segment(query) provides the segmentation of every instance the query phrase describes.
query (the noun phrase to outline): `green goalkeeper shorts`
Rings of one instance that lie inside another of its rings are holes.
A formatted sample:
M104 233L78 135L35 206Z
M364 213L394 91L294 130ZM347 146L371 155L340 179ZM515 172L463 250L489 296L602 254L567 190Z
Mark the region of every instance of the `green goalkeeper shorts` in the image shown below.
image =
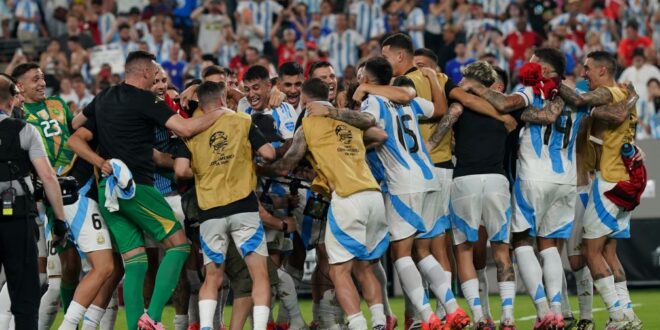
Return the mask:
M136 248L144 246L144 234L159 242L181 229L181 225L177 220L171 208L161 194L152 186L136 184L135 196L131 199L118 199L119 210L115 212L109 212L105 205L106 180L102 180L99 184L99 208L120 253L125 253Z

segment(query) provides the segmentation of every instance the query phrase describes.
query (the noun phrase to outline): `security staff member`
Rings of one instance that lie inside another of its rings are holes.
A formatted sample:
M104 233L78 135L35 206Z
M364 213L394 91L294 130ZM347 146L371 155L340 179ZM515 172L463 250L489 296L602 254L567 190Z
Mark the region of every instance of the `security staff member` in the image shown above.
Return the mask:
M37 249L36 242L38 231L33 219L37 214L33 193L34 189L29 178L32 164L43 184L45 192L57 219L64 219L63 203L59 184L56 175L47 158L43 143L36 129L22 121L8 117L19 98L19 89L7 77L0 77L0 193L2 210L0 216L0 261L5 268L9 293L12 304L11 310L14 316L17 329L37 329L37 318L40 294L37 260ZM63 220L55 220L54 225L54 243L65 242L66 226Z

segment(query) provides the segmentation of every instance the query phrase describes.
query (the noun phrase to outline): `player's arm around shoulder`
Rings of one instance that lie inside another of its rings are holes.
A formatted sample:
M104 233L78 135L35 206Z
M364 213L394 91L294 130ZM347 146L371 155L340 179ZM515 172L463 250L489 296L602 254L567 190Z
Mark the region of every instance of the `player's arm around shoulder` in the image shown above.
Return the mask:
M581 93L577 93L575 90L563 83L562 83L559 90L559 94L564 101L568 104L576 106L598 106L608 104L613 101L613 96L609 89L601 86L592 91Z
M213 125L218 118L223 114L223 111L212 111L201 116L185 119L178 114L175 114L168 119L165 123L165 127L173 131L178 136L188 138L198 134L204 131ZM232 110L226 109L228 111Z
M631 82L625 86L629 96L624 100L616 103L603 105L592 108L589 112L590 116L598 120L600 120L608 124L617 126L622 124L629 117L632 110L635 106L639 98Z
M487 101L488 104L493 106L499 113L508 113L527 106L532 101L524 99L526 98L519 93L506 94L493 90L474 80L470 79L469 81L461 84L462 89L455 88L449 96L460 101L463 105L472 109L478 109L483 107L483 104L479 103L476 107L466 103L466 102L475 103L480 101L468 97L470 93L477 96L481 99Z
M307 150L307 143L305 139L304 130L303 125L296 130L294 134L293 141L290 147L282 158L268 165L263 166L263 172L272 174L275 176L288 174L289 171L293 170L304 156ZM265 147L265 145L258 149L260 153L260 149Z

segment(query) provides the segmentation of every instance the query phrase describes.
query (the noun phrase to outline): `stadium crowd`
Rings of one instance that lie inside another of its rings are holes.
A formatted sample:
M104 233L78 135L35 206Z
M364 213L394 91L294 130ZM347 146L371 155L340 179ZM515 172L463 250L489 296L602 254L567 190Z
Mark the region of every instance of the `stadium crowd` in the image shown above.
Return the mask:
M514 304L516 281L522 282L538 312L534 329L594 329L591 312L593 292L602 296L611 318L605 329L642 329L642 322L634 313L623 269L616 254L616 240L630 238L629 221L646 183L643 151L634 145L635 139L660 138L660 73L657 50L660 45L660 6L657 1L531 1L231 0L127 0L54 1L12 0L0 3L0 35L20 42L0 80L0 164L16 162L26 171L0 168L0 188L6 225L25 215L40 234L34 249L26 248L21 269L3 252L16 237L0 235L0 256L7 281L0 292L0 329L49 329L60 307L66 315L59 329L113 329L120 281L128 329L163 329L162 310L170 299L176 310L174 329L220 329L228 294L233 295L230 329L241 329L250 316L254 329L367 329L367 320L360 310L360 295L368 303L372 329L394 329L400 316L406 329L495 329L485 276L486 248L492 249L501 304L500 329L515 330ZM405 315L395 315L389 306L382 255L388 251L406 297ZM313 315L302 315L297 298L306 252L316 248L317 264L312 280ZM580 315L572 315L560 254L565 248L577 280ZM30 162L44 188L38 194L24 177ZM457 278L468 306L459 306L450 283ZM434 311L429 303L430 292L439 301ZM274 301L281 303L276 317L271 312ZM27 288L46 287L40 296Z

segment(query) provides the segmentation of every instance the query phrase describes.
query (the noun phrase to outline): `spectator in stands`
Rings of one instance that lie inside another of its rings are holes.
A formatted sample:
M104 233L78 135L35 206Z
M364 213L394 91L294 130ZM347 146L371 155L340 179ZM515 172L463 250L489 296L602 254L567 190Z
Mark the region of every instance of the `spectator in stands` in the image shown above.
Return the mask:
M71 79L73 90L75 93L77 98L76 105L79 110L83 109L93 100L94 96L86 87L85 82L82 75L78 74L74 74ZM107 70L107 68L104 69ZM110 74L110 72L107 73Z
M283 33L283 37L281 42L277 39L273 37L273 44L277 49L278 67L287 62L295 61L296 45L296 31L291 28L286 28Z
M199 29L197 43L203 54L215 54L225 42L224 38L223 31L231 22L229 18L226 14L226 4L221 0L206 0L203 6L199 7L192 12L191 18L197 22L199 26Z
M311 18L308 12L308 6L303 2L298 2L294 5L288 18L289 20L289 27L294 29L296 34L294 39L298 40L302 38L305 33L308 29L311 22Z
M141 40L148 37L150 33L149 32L149 28L147 24L141 20L141 10L137 7L131 7L129 13L128 20L129 24L133 30L137 32L137 36L138 40Z
M202 57L202 53L200 49L195 46L191 46L189 53L189 61L184 71L184 77L189 76L195 79L201 79L201 73L203 69L202 66L203 61Z
M237 28L237 34L238 38L245 38L248 42L249 46L256 48L260 53L263 49L264 45L264 31L261 25L254 24L254 20L253 15L249 9L245 8L242 12L242 14L239 18Z
M173 41L167 36L165 34L163 23L158 21L153 21L150 28L151 38L147 38L147 42L149 49L149 51L156 56L156 62L163 63L169 59L170 49L173 45Z
M417 1L405 1L402 9L407 17L405 24L405 28L411 38L413 42L413 47L416 49L420 48L424 48L424 38L425 20L424 13L421 8L417 7Z
M274 23L273 18L275 15L279 16L284 8L278 2L271 0L265 0L253 1L239 1L237 8L236 13L243 13L246 8L252 15L252 22L260 28L263 34L263 38L262 41L264 45L270 47L270 38ZM263 48L257 48L262 50Z
M656 66L646 63L645 52L643 48L638 48L634 50L633 55L632 66L626 68L622 73L618 79L619 83L623 83L632 82L639 97L639 100L646 100L648 95L647 82L652 79L660 80L660 71Z
M362 35L347 26L348 18L346 14L338 14L336 17L336 31L328 35L323 41L320 48L324 51L328 52L328 56L332 65L336 70L338 77L342 75L346 66L351 65L356 65L360 56L360 49L365 41Z
M323 37L320 23L315 21L310 24L310 28L307 34L307 40L305 40L309 42L313 42L317 45L320 44Z
M456 57L455 48L458 41L458 30L456 26L451 25L447 25L444 29L442 35L442 46L437 50L438 58L438 64L440 68L444 68L447 63L450 60Z
M333 12L333 2L330 0L324 0L320 6L320 14L321 20L320 18L321 35L326 36L335 31L336 21L336 16Z
M619 40L619 34L617 31L616 22L606 16L602 4L596 3L593 7L591 16L587 25L587 35L591 32L599 33L599 42L602 46L601 49L610 52L616 52L615 40ZM590 53L585 50L585 54Z
M167 61L161 63L162 67L170 78L170 83L180 90L183 90L184 82L184 74L187 62L180 58L180 46L178 43L174 43L170 49L170 53L169 58Z
M462 69L466 66L476 61L476 59L471 56L467 54L466 44L461 41L456 44L455 49L456 57L452 59L446 64L444 72L452 81L456 82L460 82L462 79Z
M71 52L69 60L69 73L73 75L77 74L81 74L83 69L86 69L86 66L89 61L89 54L82 46L78 37L76 36L70 36L67 45Z
M77 37L80 44L84 49L88 49L93 47L96 45L94 41L91 36L87 33L83 33L80 27L80 21L78 17L72 13L67 16L66 28L67 32L64 34L58 37L60 44L62 50L70 57L71 51L68 45L69 37Z
M7 5L3 0L0 4L0 38L5 39L9 39L11 32L10 23L14 17L11 13L12 12Z
M646 83L646 85L648 92L647 98L644 99L640 98L637 104L637 112L638 118L637 129L635 138L638 140L656 138L660 137L660 135L656 135L660 130L658 126L657 109L659 109L660 101L660 80L653 78Z
M134 51L138 49L138 44L132 40L131 32L131 28L128 23L121 23L118 27L118 40L110 44L111 47L116 47L122 50L124 57L128 56L129 53Z
M568 0L566 7L566 11L560 15L555 17L549 22L553 30L559 26L566 26L571 25L571 27L574 31L578 30L585 31L587 26L589 22L589 18L585 15L580 12L581 0Z
M68 75L63 75L60 77L59 92L59 97L63 99L67 103L72 102L77 104L78 99L77 95L73 89L71 80Z
M483 33L487 30L494 28L497 24L496 21L490 18L486 18L483 9L483 5L474 3L471 6L471 18L466 20L463 24L463 28L468 38L475 34Z
M46 37L47 34L41 22L41 18L38 6L35 0L17 0L14 13L16 19L19 23L16 30L17 37L21 42L24 51L29 54L32 54L36 51L35 46L36 41L39 36L40 30Z
M349 12L350 14L355 16L356 20L356 27L355 29L364 39L377 38L381 37L385 32L384 20L385 16L381 7L381 3L374 0L357 0L350 5Z
M149 0L149 5L145 6L142 12L142 20L146 21L150 19L156 15L170 15L173 9L164 2L165 1L159 0Z
M519 17L516 27L517 29L506 37L506 44L512 49L513 53L510 59L509 63L510 73L525 62L525 50L541 45L543 38L535 32L527 30L527 20L523 17Z
M483 0L483 5L485 14L489 17L500 19L504 17L508 8L508 7L512 0Z
M544 37L546 36L546 32L544 28L546 24L548 19L555 16L554 12L558 5L556 1L538 0L528 0L523 2L527 13L532 30L533 31L540 36ZM518 27L516 30L520 30Z
M511 33L516 31L517 29L516 25L518 20L523 14L522 9L518 3L512 1L507 8L506 12L506 16L504 21L500 21L499 28L502 32L505 37ZM530 27L528 23L527 30L531 30L531 25Z
M59 41L55 39L51 39L48 44L46 51L41 54L39 63L41 68L45 75L56 76L60 76L65 73L68 73L69 69L68 61L65 53L61 51Z
M432 2L428 8L428 15L426 19L426 24L424 33L425 43L426 47L438 53L443 43L443 30L445 26L449 26L448 22L451 15L451 5L449 1Z
M647 37L639 34L639 24L635 21L627 22L625 30L626 36L619 44L618 52L619 58L619 62L626 66L626 67L631 65L633 60L633 54L636 48L646 48L652 45L652 41Z

